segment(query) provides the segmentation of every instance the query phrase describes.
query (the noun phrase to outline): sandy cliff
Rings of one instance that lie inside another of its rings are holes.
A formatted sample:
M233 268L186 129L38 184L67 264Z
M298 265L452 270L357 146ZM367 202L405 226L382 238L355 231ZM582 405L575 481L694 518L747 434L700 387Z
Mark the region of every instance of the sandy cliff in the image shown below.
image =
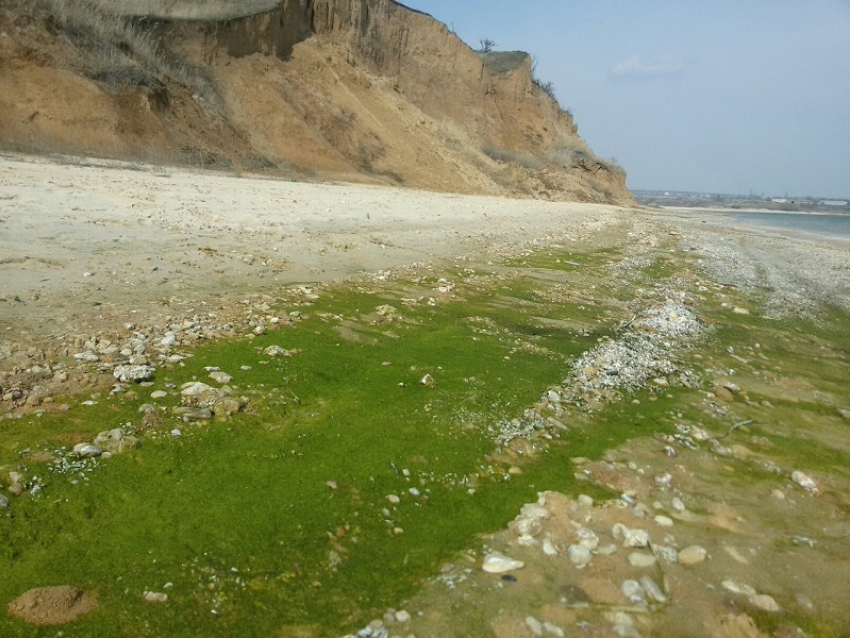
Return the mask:
M579 136L571 116L532 81L531 58L522 52L481 55L471 49L442 23L390 0L257 0L242 2L218 0L152 0L118 5L114 0L43 0L35 9L25 0L9 0L0 9L0 144L11 149L67 152L360 181L399 184L425 189L599 202L631 203L622 169L594 156Z

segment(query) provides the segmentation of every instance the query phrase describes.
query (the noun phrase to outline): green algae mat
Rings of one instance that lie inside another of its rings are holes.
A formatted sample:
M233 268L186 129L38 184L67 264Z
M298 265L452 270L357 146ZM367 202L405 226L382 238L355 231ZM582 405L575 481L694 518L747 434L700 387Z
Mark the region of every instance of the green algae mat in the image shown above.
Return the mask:
M510 445L499 444L499 433L527 418L526 411L565 379L573 361L627 324L642 292L657 287L698 288L688 256L671 253L632 270L628 284L617 283L619 252L582 253L550 250L482 269L459 267L362 280L321 288L310 302L284 298L269 313L288 318L264 333L199 346L183 363L158 368L151 382L127 386L123 392L63 398L69 408L0 421L0 484L26 487L0 515L0 600L8 602L31 588L70 585L96 594L98 607L65 627L38 627L11 616L0 616L0 636L141 636L333 636L355 631L415 594L423 582L482 534L500 529L543 489L601 496L600 488L576 481L571 457L595 458L635 436L674 431L671 416L699 419L699 408L689 401L696 389L660 383L591 413L566 407L555 423L547 422ZM773 366L816 378L825 392L838 393L847 376L847 315L838 311L813 324L799 318L785 325L718 309L717 291L703 293L708 335L683 356L709 369L730 350L744 353L758 335L760 352L770 353ZM188 405L182 388L195 381L219 388L209 375L217 370L230 375L226 391L242 408L223 419ZM140 439L141 446L110 457L77 458L72 446L116 427ZM804 356L814 347L833 353L835 364L825 371ZM781 409L828 412L816 402L770 400ZM841 453L833 449L816 454L819 465L839 464ZM792 432L782 451L794 454Z

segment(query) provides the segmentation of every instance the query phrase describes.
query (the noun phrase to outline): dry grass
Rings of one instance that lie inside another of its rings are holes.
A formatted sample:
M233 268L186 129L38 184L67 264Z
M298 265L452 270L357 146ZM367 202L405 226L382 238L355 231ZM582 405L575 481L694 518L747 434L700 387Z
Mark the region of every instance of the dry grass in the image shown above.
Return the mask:
M97 81L109 84L137 86L147 86L154 89L162 89L170 83L176 83L189 89L196 95L213 104L217 101L212 82L198 69L190 66L168 54L160 45L154 24L141 19L124 17L104 10L103 6L91 0L33 0L33 11L44 16L52 30L67 37L76 47L81 55L82 72Z

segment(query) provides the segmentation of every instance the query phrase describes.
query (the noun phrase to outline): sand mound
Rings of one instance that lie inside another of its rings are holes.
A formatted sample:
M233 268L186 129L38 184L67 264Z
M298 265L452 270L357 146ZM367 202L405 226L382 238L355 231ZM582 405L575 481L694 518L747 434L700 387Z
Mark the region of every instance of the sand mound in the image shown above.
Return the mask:
M79 616L97 609L97 602L95 594L70 586L53 586L55 587L36 588L29 590L11 602L8 606L10 614L31 623L41 625L59 625L73 622Z

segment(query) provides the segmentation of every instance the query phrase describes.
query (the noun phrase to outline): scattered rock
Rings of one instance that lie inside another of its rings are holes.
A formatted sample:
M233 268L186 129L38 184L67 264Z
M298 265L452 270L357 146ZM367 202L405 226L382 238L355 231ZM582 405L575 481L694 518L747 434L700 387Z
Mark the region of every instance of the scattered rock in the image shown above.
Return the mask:
M770 595L761 594L750 596L749 601L753 606L763 611L770 612L780 612L780 607Z
M706 549L697 545L692 545L681 550L678 554L678 562L687 566L698 564L704 562L706 559L708 554Z
M756 590L749 585L738 583L732 580L724 580L721 585L729 591L733 592L733 593L745 595L749 597L756 596L757 594Z
M628 561L632 566L640 568L647 568L656 565L657 559L654 555L637 552L631 552L628 557Z
M621 591L626 598L633 604L646 604L646 594L643 588L639 582L634 580L625 580L621 586Z
M9 603L8 610L11 615L33 624L40 625L61 625L75 621L80 615L93 611L97 608L97 601L96 594L69 586L55 586L50 587L31 589Z
M660 526L663 527L670 527L674 526L674 521L668 517L661 515L656 515L653 520Z
M793 471L791 477L792 481L804 489L816 495L819 493L818 487L816 483L812 478L800 471Z
M9 507L9 503L10 503L9 499L4 494L0 494L0 509L5 509Z
M488 573L498 574L520 569L524 566L524 562L515 560L498 553L491 553L484 558L482 569Z
M658 586L653 579L648 576L642 576L639 582L648 597L655 602L660 603L667 603L668 599Z
M161 390L158 390L151 393L150 397L155 400L158 399L166 398L169 394L165 391Z
M435 385L435 381L431 374L427 374L420 379L420 384L427 387L431 387Z
M168 601L168 595L164 593L151 591L143 591L143 597L147 602L158 603L164 603Z
M215 370L217 371L212 371L209 375L210 378L221 385L225 385L229 384L232 380L232 376L220 370Z
M102 450L96 445L89 443L81 443L74 446L73 452L82 458L91 458L101 456Z
M141 442L138 438L126 434L122 428L117 428L112 430L100 432L94 440L94 445L102 450L113 454L126 452L139 446Z
M646 530L638 529L628 529L625 525L618 523L612 527L612 534L615 539L622 540L623 547L640 548L644 548L649 546L650 540L650 535Z
M850 420L850 409L838 409L838 414L842 417L847 420Z
M147 381L152 378L154 370L152 367L145 365L118 365L113 371L113 375L116 380L123 383Z
M569 559L578 569L582 569L589 564L592 558L591 550L583 545L571 545L568 549L567 554Z
M205 394L214 392L213 387L201 382L190 382L182 387L181 391L181 395L185 397L197 397Z

